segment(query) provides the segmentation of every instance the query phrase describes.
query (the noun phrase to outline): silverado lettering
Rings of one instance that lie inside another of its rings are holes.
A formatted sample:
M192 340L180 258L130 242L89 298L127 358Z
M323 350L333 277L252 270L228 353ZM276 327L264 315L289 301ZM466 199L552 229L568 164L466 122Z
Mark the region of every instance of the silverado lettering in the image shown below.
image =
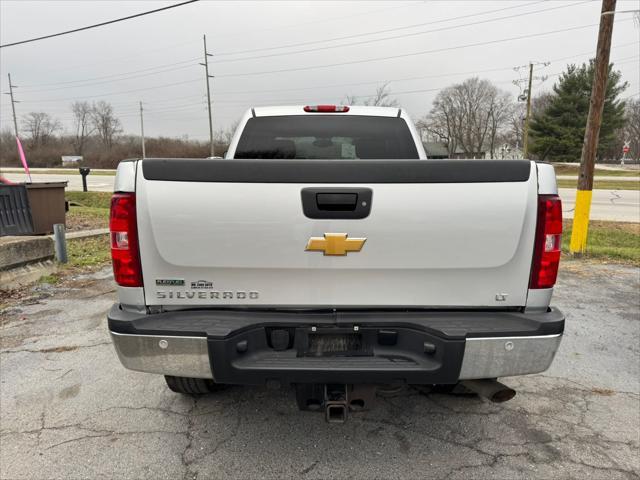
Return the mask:
M259 298L259 293L255 291L222 291L224 292L216 291L200 291L196 292L190 291L156 291L156 295L158 299L192 299L196 298L201 299L249 299L253 300Z

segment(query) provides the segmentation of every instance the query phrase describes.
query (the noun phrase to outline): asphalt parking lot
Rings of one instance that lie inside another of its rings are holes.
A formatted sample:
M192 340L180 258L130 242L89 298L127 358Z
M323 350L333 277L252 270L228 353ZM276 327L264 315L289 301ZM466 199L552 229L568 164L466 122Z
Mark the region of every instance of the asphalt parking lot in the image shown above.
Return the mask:
M374 410L352 415L345 425L326 424L321 414L297 411L293 391L234 387L215 395L195 399L170 393L161 377L123 370L117 360L105 328L105 313L116 297L108 269L70 280L64 287L39 288L33 298L0 314L0 475L1 479L100 478L454 478L574 478L639 479L640 473L640 269L617 266L586 266L566 261L553 302L568 316L565 337L551 370L541 375L502 380L519 391L515 399L505 404L493 405L475 397L432 394L411 387L379 398Z

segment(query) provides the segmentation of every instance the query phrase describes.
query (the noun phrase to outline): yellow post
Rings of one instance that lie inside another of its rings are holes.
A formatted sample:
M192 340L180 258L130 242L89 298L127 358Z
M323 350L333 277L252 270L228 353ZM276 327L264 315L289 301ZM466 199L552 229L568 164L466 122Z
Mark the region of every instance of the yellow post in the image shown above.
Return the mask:
M614 16L611 12L615 12L616 0L602 0L602 6L594 69L594 76L591 94L589 112L584 137L576 196L572 234L570 244L570 252L575 255L582 255L586 250L589 219L593 185L593 178L605 97L608 75L609 59Z
M577 190L570 246L570 252L575 255L580 255L584 253L586 249L592 194L592 190Z

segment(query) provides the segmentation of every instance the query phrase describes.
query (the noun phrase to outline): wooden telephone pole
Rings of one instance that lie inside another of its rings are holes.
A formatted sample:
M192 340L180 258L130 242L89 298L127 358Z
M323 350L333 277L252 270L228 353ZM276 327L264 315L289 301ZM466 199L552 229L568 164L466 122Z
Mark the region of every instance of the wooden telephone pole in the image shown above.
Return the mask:
M142 156L143 160L144 159L146 158L145 141L144 129L143 112L143 106L142 101L139 102L140 112L141 136Z
M523 136L523 158L527 160L529 153L529 129L531 117L532 87L533 80L545 81L548 76L534 76L534 67L539 66L543 68L548 66L551 62L530 62L526 65L515 67L514 70L518 71L525 68L528 69L528 80L520 78L511 82L519 87L523 82L527 82L527 88L525 89L526 97L526 112ZM525 95L520 95L518 98L519 102L525 99Z
M210 156L213 157L215 156L215 151L213 134L212 111L211 101L210 84L210 78L213 78L213 76L209 74L208 59L213 54L209 54L207 50L206 35L203 35L204 51L204 63L199 64L205 67L206 88L207 96L208 115L209 125L210 147Z
M523 158L528 160L528 137L530 120L531 106L531 94L533 74L533 70L534 64L529 62L529 73L527 94L526 113L525 124L523 138Z
M592 195L594 170L597 151L608 76L610 52L616 0L603 0L602 5L593 80L589 110L581 158L570 247L570 252L575 255L582 255L586 249L591 201Z

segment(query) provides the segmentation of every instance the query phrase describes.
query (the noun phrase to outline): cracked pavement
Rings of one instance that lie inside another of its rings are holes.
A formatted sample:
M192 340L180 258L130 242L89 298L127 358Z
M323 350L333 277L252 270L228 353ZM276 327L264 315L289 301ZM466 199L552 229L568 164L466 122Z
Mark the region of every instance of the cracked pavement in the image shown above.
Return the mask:
M514 400L496 406L473 396L434 394L416 386L380 396L373 410L352 414L345 425L326 424L321 414L297 411L293 390L239 387L196 399L169 392L161 376L126 371L118 362L106 330L106 311L116 298L108 269L78 277L63 288L40 287L35 299L0 313L0 479L104 478L306 478L581 478L640 479L640 269L610 265L584 265L569 261L563 264L553 303L567 314L565 337L551 370L539 375L502 379L519 392Z

